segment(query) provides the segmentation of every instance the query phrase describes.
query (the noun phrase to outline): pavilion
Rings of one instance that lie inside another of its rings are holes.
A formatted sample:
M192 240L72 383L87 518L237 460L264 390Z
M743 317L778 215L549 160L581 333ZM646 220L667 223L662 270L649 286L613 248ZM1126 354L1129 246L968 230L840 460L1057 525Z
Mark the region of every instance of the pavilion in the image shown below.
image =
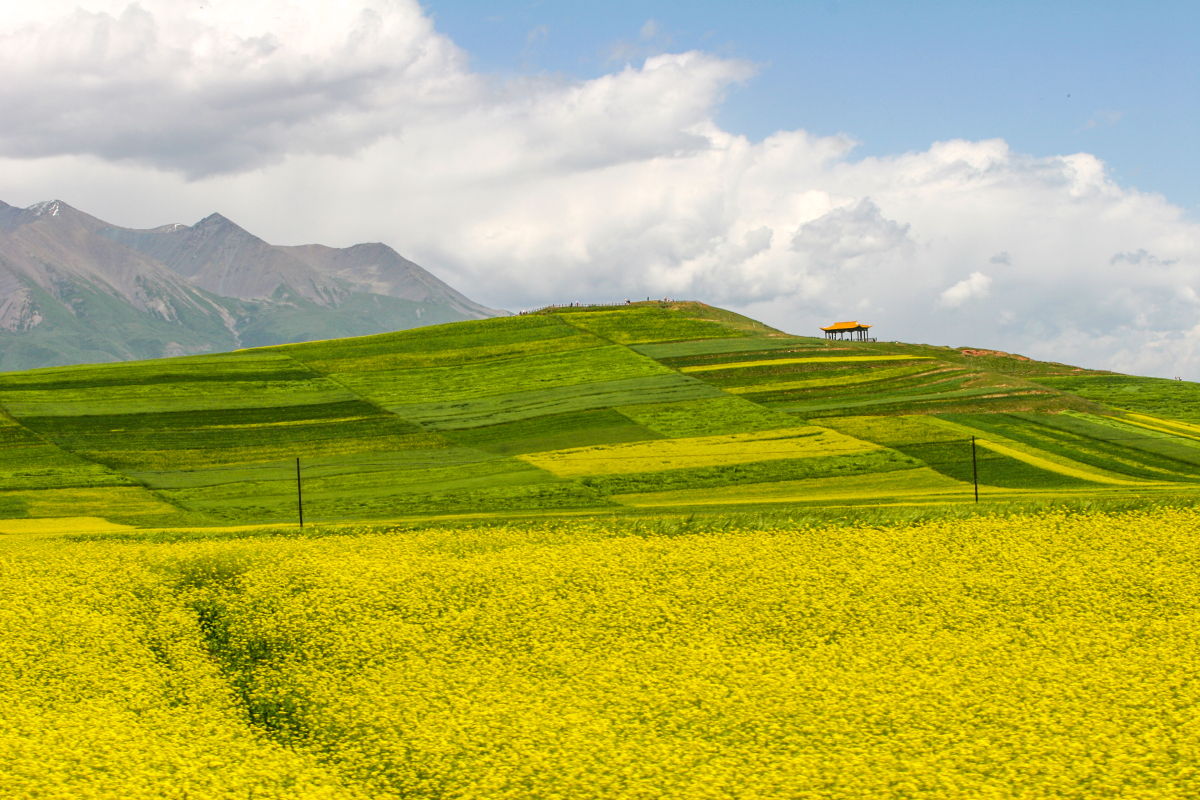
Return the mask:
M867 338L867 333L871 325L861 324L856 321L848 321L846 322L837 322L830 326L821 328L825 333L825 339L844 339L848 333L850 340L865 341L875 341L875 338Z

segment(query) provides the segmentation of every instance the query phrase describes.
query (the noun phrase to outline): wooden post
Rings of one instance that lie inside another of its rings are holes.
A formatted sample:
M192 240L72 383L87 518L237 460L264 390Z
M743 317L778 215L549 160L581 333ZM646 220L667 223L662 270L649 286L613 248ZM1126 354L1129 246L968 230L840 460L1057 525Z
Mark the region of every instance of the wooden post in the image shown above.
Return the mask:
M971 439L972 459L974 488L975 502L979 503L978 481L977 472L976 451L975 438L973 435Z
M303 517L302 494L301 483L300 460L297 456L296 461L297 494L298 498L299 527L304 528Z

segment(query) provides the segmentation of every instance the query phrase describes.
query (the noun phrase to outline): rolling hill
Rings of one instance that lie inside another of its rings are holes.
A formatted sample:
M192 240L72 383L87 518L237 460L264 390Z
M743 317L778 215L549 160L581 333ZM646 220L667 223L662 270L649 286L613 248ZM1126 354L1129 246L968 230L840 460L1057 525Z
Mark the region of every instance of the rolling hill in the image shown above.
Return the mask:
M297 516L297 458L306 520L376 520L451 515L634 514L897 505L941 505L974 502L974 476L984 502L1011 503L1060 498L1173 498L1200 488L1200 409L1191 384L1101 373L989 351L890 343L838 342L788 335L729 312L696 303L638 303L627 306L562 308L521 316L461 322L378 335L142 362L52 368L0 375L0 518L96 517L137 526L291 523Z
M362 244L340 249L314 245L283 247L269 244L216 213L193 225L172 224L145 231L116 227L56 200L21 209L0 202L0 369L15 370L44 366L117 361L225 351L245 347L361 335L506 314L476 303L383 244Z

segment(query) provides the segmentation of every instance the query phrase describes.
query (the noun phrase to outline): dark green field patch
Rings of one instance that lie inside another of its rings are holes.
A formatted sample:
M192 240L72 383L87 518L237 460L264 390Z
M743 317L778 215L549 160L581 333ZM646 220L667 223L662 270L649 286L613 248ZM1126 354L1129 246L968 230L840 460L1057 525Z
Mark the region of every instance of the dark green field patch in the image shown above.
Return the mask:
M945 418L986 432L993 433L1049 453L1060 455L1081 463L1132 477L1151 480L1194 480L1200 477L1200 466L1137 447L1135 443L1152 437L1139 436L1133 431L1119 431L1116 437L1111 427L1081 419L1062 418L1058 415L1031 413L1006 414L948 414ZM1196 449L1192 456L1200 454Z
M538 497L554 497L568 505L584 498L596 499L595 492L560 480L520 460L493 457L449 466L429 466L422 468L390 460L391 468L364 469L368 464L355 465L350 459L337 464L305 464L302 470L305 510L315 519L323 514L338 518L453 511L480 511L525 508ZM164 495L186 507L221 520L243 519L263 521L295 519L297 506L294 465L280 464L274 473L264 470L256 480L244 480L163 491Z
M482 427L447 431L443 434L451 441L497 454L512 455L587 446L614 444L661 438L661 434L639 424L611 409L593 410L528 419Z
M388 416L376 406L363 400L350 400L340 402L290 406L279 406L150 413L31 417L22 417L22 424L48 437L74 437L119 432L183 432L227 428L232 430L265 426L277 426L333 420L345 420Z
M116 486L131 486L135 483L125 476L113 472L102 466L69 453L22 427L3 425L0 429L0 490Z
M1097 484L1039 468L980 446L975 448L975 465L973 469L971 441L967 439L959 442L939 442L924 444L897 445L895 449L926 464L943 475L969 483L973 481L976 468L980 485L1007 488L1036 489L1072 489L1095 488Z
M115 387L150 386L161 384L249 381L253 382L302 380L314 377L314 372L283 354L253 354L236 352L211 356L190 356L173 359L158 359L151 361L83 365L16 372L0 373L0 396L12 391L95 390Z

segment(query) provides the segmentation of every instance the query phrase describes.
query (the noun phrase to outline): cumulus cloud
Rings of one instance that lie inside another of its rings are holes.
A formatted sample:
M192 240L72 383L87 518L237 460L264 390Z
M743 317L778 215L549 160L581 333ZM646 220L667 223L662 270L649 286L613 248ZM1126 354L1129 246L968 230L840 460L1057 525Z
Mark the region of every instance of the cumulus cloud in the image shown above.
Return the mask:
M0 120L0 200L27 203L56 196L118 224L147 227L221 212L278 243L385 241L482 302L516 309L554 302L671 295L731 306L793 332L811 334L833 320L857 317L872 324L880 337L995 348L1080 364L1200 378L1200 228L1160 196L1123 188L1088 153L1036 158L1013 152L1003 140L937 142L923 151L882 158L855 158L853 140L784 130L757 142L722 130L713 117L727 88L754 75L754 66L700 52L660 54L589 81L540 76L502 82L470 72L465 57L411 2L220 5L208 16L172 3L125 5L79 0L84 10L48 3L0 20L0 58L12 79L0 89L7 115Z
M942 292L939 299L942 306L949 308L954 308L959 306L969 299L987 297L992 283L992 278L976 270L967 278Z
M0 108L0 154L21 157L82 154L141 162L195 177L259 167L297 152L347 154L383 136L400 134L407 124L470 106L484 88L467 70L465 54L438 33L414 2L379 0L369 5L318 0L309 2L212 0L204 5L163 0L17 3L5 0L0 32Z

